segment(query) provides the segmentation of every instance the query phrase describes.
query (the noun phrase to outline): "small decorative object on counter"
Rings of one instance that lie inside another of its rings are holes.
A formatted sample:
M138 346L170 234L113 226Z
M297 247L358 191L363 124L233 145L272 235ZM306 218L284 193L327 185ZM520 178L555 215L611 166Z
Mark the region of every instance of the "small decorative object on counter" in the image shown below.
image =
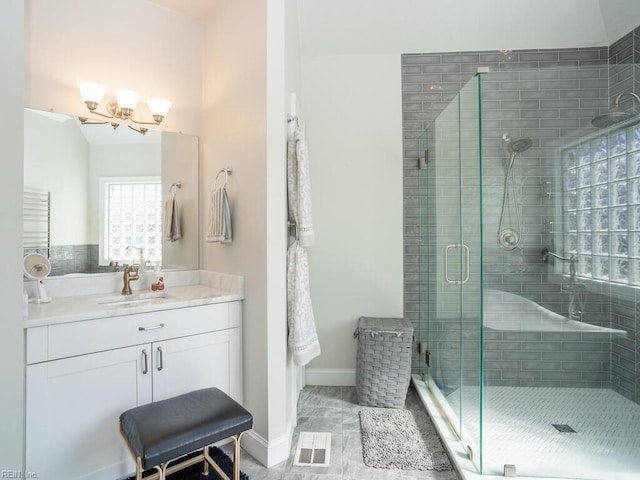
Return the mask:
M159 291L164 289L164 279L163 274L160 267L160 263L159 261L154 264L154 274L153 278L156 280L151 284L152 291Z
M152 291L159 291L164 290L164 277L162 276L160 276L158 280L158 281L152 283L151 287Z

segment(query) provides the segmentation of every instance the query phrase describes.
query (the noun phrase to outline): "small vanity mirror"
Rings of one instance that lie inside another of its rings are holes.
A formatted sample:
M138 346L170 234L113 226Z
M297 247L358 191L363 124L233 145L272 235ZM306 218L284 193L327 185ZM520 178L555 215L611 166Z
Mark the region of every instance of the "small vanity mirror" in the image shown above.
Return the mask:
M24 129L24 254L40 253L49 259L52 275L104 273L121 270L123 264L143 263L150 268L159 262L163 269L197 269L199 265L198 244L198 137L150 129L144 136L123 124L114 129L111 124L82 125L77 117L25 108ZM170 200L174 195L177 209L179 234L164 228L171 217Z
M51 301L46 289L42 281L45 278L50 274L51 268L49 260L43 255L39 253L29 253L23 259L23 271L25 276L29 279L37 281L37 289L38 295L37 299L38 303L47 303Z

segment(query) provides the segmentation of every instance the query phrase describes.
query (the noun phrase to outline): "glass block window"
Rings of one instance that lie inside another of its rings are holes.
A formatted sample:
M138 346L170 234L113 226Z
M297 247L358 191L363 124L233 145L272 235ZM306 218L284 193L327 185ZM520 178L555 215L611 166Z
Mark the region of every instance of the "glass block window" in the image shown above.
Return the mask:
M161 260L162 222L161 187L161 177L109 177L100 179L100 241L99 248L101 265L107 265L113 260L122 263L132 264L140 259L138 248L143 248L143 260L153 262ZM137 247L127 249L128 246Z
M577 274L582 277L622 284L640 285L640 123L611 131L605 136L594 137L562 151L563 183L563 212L565 229L564 246L566 253L578 255Z

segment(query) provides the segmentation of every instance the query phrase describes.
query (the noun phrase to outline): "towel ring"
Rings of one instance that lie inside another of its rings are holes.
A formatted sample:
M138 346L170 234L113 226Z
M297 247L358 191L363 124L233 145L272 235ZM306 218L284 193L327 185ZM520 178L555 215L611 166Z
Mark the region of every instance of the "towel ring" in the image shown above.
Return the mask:
M231 167L228 167L221 169L216 176L214 183L214 190L216 189L219 176L223 173L225 173L225 178L223 188L227 186L228 178L233 172L233 168Z

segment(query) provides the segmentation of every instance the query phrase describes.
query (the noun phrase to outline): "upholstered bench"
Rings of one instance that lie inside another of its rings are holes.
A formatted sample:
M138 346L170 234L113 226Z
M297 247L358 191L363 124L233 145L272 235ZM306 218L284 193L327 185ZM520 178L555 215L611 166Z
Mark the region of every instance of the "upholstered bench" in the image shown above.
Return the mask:
M154 468L158 471L150 476L145 476L145 480L163 480L171 473L202 461L204 461L203 474L208 474L210 465L223 479L230 480L209 454L209 445L231 437L234 441L233 480L240 480L240 438L243 432L252 428L253 419L251 414L218 388L207 388L133 408L120 415L120 430L136 462L136 480L141 480L143 470ZM202 449L202 453L186 460L181 461L169 467L169 463L189 453Z

